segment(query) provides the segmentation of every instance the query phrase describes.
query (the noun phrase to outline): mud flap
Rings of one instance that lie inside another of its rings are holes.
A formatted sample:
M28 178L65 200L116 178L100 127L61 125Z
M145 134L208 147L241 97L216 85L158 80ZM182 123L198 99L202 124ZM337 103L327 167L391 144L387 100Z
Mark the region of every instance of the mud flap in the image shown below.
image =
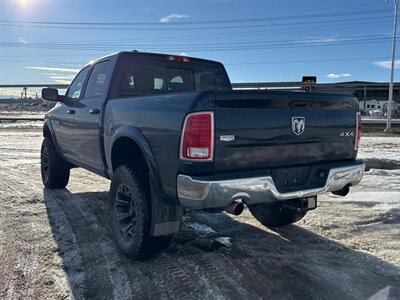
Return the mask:
M181 226L183 215L183 209L179 202L174 199L170 199L165 196L160 195L153 181L151 179L151 209L152 213L151 222L150 234L153 236L163 236L170 235L179 231Z

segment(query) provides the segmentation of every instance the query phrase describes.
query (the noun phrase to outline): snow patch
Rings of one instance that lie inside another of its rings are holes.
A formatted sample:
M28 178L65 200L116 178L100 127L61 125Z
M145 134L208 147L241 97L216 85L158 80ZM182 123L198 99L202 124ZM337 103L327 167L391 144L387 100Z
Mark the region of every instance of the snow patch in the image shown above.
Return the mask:
M362 191L358 192L358 191L351 193L345 197L344 196L343 201L351 201L358 202L356 201L367 202L374 202L381 203L384 207L389 209L392 208L400 208L400 193L399 191L391 192L387 191L377 192L367 191L369 192Z

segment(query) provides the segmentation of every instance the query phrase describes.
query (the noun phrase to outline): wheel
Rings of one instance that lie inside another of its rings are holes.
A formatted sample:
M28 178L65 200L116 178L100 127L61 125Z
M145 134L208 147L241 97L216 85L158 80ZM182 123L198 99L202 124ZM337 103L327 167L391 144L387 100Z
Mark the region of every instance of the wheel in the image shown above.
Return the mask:
M70 173L70 169L68 165L64 159L57 154L54 144L52 140L48 138L44 138L41 149L41 173L42 181L45 187L51 189L65 188L68 184Z
M170 237L150 237L150 230L151 221L150 196L148 190L147 181L145 176L140 176L141 173L133 171L130 167L124 165L117 168L113 176L110 190L112 227L115 238L119 247L124 254L133 259L139 259L154 254L154 251L158 252L168 247L170 241Z
M260 223L269 228L274 228L292 224L302 219L306 215L307 211L299 209L295 207L291 206L284 202L274 202L272 203L267 203L252 205L249 206L249 209L252 214Z

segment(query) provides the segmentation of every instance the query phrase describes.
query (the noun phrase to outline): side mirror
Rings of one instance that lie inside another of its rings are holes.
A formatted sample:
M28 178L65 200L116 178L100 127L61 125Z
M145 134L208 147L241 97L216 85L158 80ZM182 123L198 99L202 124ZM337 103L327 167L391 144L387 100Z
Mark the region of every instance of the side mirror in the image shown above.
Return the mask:
M42 98L48 101L53 101L58 102L56 101L61 101L61 97L59 97L58 90L53 88L43 88L41 94L42 94Z

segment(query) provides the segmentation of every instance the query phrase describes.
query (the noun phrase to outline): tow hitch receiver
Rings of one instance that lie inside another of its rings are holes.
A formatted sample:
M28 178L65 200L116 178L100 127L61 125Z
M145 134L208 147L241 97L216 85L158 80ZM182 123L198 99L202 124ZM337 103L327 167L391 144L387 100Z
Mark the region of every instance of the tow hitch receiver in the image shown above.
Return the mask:
M302 211L314 210L317 206L317 196L309 196L311 197L306 197L298 199L293 199L285 201L286 207L297 210Z
M313 197L309 197L301 199L302 208L305 210L312 210L316 208L317 206L317 196L311 196Z

